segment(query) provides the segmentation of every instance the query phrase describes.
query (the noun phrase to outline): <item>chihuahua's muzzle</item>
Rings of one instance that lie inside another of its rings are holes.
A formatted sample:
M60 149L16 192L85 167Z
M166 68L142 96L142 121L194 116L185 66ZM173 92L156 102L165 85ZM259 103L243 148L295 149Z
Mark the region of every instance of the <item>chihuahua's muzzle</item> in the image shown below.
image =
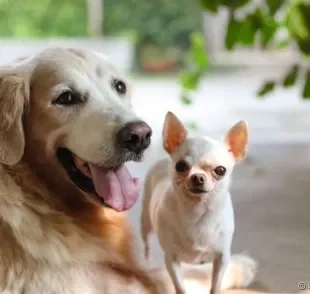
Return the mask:
M193 193L199 194L200 193L206 193L205 184L206 186L207 179L206 175L202 173L196 173L192 175L191 174L189 181L188 186L189 184L189 190Z

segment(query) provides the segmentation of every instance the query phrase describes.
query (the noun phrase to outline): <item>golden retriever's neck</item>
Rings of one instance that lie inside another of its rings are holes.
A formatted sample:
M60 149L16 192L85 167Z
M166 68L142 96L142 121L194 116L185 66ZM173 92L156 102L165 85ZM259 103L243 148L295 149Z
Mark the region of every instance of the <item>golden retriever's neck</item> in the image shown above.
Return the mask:
M83 220L79 219L78 215L75 217L63 211L59 210L48 200L55 196L50 193L38 180L28 167L24 164L19 164L13 167L1 166L0 171L0 233L2 238L10 240L16 244L11 244L12 248L21 248L25 255L33 259L54 264L97 261L110 255L112 252L102 251L100 237L95 231L87 230L82 226Z

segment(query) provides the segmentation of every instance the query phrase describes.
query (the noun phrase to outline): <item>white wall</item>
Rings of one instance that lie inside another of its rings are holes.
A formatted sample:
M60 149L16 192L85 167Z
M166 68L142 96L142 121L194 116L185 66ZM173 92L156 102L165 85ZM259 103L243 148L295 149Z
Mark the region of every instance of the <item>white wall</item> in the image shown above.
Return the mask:
M93 39L87 38L83 39L79 38L49 39L0 39L0 64L5 64L19 57L26 55L33 54L49 46L72 47L86 48L107 54L119 69L124 72L129 72L132 67L134 55L134 45L125 39L104 37L104 38Z

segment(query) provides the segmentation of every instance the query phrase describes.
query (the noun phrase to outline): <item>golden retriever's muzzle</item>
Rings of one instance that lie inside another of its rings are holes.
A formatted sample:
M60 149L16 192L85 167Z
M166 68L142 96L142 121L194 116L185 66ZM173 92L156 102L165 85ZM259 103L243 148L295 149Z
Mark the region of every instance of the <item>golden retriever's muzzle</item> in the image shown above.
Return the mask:
M90 195L97 202L102 205L105 205L119 211L127 210L134 204L139 194L138 183L138 179L132 178L124 163L128 161L141 161L144 151L150 146L152 133L151 129L144 121L135 121L126 124L120 128L115 137L115 154L113 160L114 164L110 165L108 162L104 165L99 165L87 162L83 160L66 148L58 148L57 152L57 156L60 162L66 171L71 181L80 189Z
M144 151L149 147L151 141L152 131L148 124L142 121L135 122L131 122L124 125L118 132L116 136L117 145L122 151L120 152L132 153L132 160L138 159L142 156Z

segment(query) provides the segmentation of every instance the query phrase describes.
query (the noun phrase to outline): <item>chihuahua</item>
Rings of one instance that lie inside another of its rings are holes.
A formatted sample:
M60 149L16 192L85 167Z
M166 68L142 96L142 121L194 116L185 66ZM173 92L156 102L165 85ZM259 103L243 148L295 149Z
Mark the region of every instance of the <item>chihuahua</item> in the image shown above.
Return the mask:
M248 129L246 121L241 121L234 125L226 134L222 140L216 140L205 137L189 137L186 129L181 122L171 111L166 114L163 130L163 146L166 152L170 155L170 159L165 159L158 162L151 168L146 177L144 190L143 207L141 219L141 232L145 247L145 254L148 259L150 252L149 247L150 235L153 231L157 234L160 246L164 252L166 267L175 287L177 294L185 293L181 268L181 262L193 264L213 261L212 277L210 294L219 294L224 273L230 259L232 238L234 233L234 214L229 190L231 174L236 163L245 158L248 139Z

